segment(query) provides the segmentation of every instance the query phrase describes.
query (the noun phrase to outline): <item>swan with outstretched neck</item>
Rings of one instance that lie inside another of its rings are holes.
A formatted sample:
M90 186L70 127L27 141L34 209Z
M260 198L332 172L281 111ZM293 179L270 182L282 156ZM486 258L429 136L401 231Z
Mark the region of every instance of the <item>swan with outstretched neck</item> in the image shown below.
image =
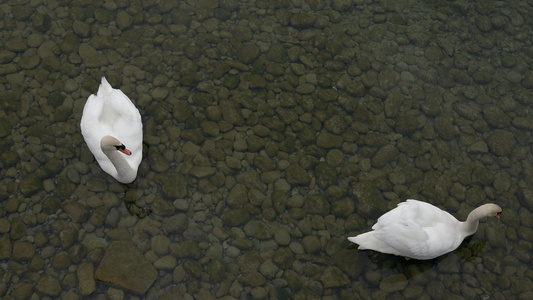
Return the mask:
M142 159L142 121L139 111L127 96L120 89L113 89L103 76L97 95L90 95L84 107L80 125L82 134L87 145L102 169L121 183L130 183L134 181L137 175L138 167Z
M466 237L474 234L477 230L481 218L493 216L498 218L502 210L498 205L490 203L482 205L471 211L465 222L459 221L449 213L425 202L410 199L400 203L394 209L381 216L372 228L374 230L352 237L348 237L348 240L359 245L359 250L367 249L408 258L423 260L432 259L454 250L458 247Z

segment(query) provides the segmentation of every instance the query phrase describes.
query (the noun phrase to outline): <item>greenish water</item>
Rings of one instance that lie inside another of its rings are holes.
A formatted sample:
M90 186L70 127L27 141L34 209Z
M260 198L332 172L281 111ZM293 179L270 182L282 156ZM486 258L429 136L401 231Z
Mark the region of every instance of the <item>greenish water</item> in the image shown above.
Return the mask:
M261 1L211 0L189 1L23 1L0 3L0 298L7 299L528 299L532 298L533 200L532 113L533 95L531 2L520 1L377 1L365 0ZM345 239L369 230L378 217L409 197L430 202L462 220L479 204L493 202L504 208L500 220L484 219L476 233L452 253L430 261L415 261L369 251L359 251ZM79 125L86 97L97 92L101 76L130 97L142 115L144 136L143 159L134 183L124 186L101 170L82 138Z

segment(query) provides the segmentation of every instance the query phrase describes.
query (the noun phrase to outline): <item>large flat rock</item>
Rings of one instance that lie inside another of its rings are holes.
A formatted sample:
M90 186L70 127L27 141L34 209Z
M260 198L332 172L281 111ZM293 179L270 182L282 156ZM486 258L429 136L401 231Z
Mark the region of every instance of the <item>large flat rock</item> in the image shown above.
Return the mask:
M158 273L151 263L145 259L143 255L133 242L126 240L122 241L115 241L111 243L95 273L95 279L132 292L139 295L145 294L156 278Z

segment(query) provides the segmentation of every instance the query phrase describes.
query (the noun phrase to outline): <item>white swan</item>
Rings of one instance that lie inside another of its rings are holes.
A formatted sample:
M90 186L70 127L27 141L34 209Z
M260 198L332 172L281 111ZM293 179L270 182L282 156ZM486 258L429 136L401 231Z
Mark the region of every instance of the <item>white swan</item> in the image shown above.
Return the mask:
M461 222L447 212L427 203L416 200L410 199L401 203L395 208L381 216L372 228L374 230L352 237L348 237L348 240L359 245L360 250L369 249L384 253L422 260L431 259L452 251L458 247L466 237L475 233L478 227L480 218L491 216L499 217L502 210L497 204L485 204L473 210L468 216L466 222Z
M138 167L142 159L142 122L140 113L128 97L120 89L114 89L103 76L97 95L90 95L84 107L80 125L82 134L89 149L93 154L102 169L121 183L130 183L136 179Z

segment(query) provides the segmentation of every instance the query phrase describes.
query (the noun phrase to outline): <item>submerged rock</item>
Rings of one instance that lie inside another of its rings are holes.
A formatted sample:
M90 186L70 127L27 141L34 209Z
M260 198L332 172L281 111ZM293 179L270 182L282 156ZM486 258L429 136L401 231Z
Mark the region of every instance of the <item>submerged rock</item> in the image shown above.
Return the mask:
M383 279L380 283L380 289L382 290L390 293L402 290L407 286L408 282L406 276L403 274L396 274L389 277Z
M377 218L379 215L388 210L387 203L379 189L370 181L363 181L354 185L353 189L353 193L355 197L355 210L364 218Z
M115 241L111 243L95 273L95 279L132 292L139 295L143 295L153 283L156 278L158 273L151 263L145 259L143 255L134 243L130 241L125 240L123 241Z
M350 283L350 279L343 271L338 268L334 266L328 266L330 267L326 267L320 278L320 279L323 284L325 288L330 288L341 287Z
M40 278L40 279L35 288L37 292L49 296L55 296L53 297L59 296L61 292L61 288L59 280L49 275L45 275Z
M94 279L94 268L92 263L88 262L83 262L85 263L80 264L77 271L77 274L79 282L79 291L82 296L86 297L91 295L96 289L96 285Z

